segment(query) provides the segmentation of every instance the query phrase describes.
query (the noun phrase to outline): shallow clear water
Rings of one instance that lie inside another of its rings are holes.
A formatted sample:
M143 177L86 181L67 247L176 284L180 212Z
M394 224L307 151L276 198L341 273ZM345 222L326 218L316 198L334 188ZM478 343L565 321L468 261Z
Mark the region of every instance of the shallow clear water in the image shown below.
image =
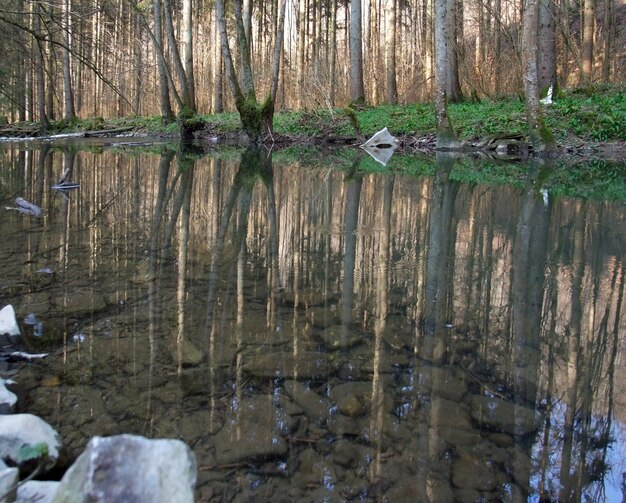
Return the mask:
M314 151L274 154L228 149L210 155L182 154L155 144L151 152L120 146L102 149L95 143L91 151L0 149L0 261L0 305L13 304L20 320L34 313L43 335L35 336L36 325L21 324L26 348L51 353L44 362L24 366L16 378L26 390L25 410L43 416L61 433L69 460L81 452L90 436L124 433L181 438L193 448L198 461L198 501L536 501L549 497L566 501L621 501L626 417L623 303L624 205L551 196L532 175L519 188L450 182L455 160L443 160L426 176L367 174L358 169L362 160L351 151ZM17 195L44 209L39 218L10 208ZM50 189L63 176L81 187L63 192ZM404 163L433 163L417 157Z

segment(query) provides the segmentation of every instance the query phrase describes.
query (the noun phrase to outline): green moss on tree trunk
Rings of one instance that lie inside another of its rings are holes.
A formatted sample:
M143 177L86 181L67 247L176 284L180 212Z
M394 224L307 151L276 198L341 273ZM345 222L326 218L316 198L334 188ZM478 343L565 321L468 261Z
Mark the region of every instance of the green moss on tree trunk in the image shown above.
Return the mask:
M273 122L274 106L273 101L268 97L261 105L252 94L248 96L239 100L236 104L240 117L243 132L245 133L251 143L259 143L263 142L266 136L271 135L273 127Z
M538 154L547 154L556 150L556 142L552 133L541 117L534 121L534 122L529 129L530 140L534 151Z

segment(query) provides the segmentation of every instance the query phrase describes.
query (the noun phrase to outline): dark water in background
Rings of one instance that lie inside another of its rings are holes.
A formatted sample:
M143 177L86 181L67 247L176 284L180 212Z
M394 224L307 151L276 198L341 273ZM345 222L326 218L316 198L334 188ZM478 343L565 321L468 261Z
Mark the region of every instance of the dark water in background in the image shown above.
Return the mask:
M71 458L81 452L90 436L124 433L181 438L193 448L199 464L197 499L205 501L506 501L538 501L541 495L568 501L621 501L626 417L623 304L625 211L623 204L550 197L530 181L526 187L467 185L448 181L454 161L440 161L432 176L365 174L353 169L360 161L341 151L294 156L227 149L214 156L184 156L154 145L154 154L121 148L77 152L6 149L0 152L0 305L13 304L20 321L32 312L43 325L43 337L33 337L32 326L22 325L26 346L51 353L43 363L25 366L16 378L28 391L27 411L41 415L58 430ZM37 218L6 209L18 195L42 207L45 215ZM64 193L50 189L64 175L81 187Z

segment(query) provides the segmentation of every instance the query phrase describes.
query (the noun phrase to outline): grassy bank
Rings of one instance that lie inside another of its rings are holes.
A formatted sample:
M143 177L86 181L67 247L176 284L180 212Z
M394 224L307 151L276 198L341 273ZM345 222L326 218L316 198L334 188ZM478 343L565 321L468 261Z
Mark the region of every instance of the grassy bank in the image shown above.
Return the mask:
M624 88L610 87L598 87L591 95L575 90L563 92L552 105L544 107L545 119L560 145L574 145L586 142L626 141L626 94ZM466 140L495 136L514 135L525 136L527 131L524 102L518 97L509 97L496 100L486 100L470 103L450 104L449 111L454 126L460 138ZM369 136L385 126L396 136L425 136L435 133L435 119L433 106L429 104L366 107L354 111L362 136ZM313 138L342 139L358 136L357 132L343 108L308 111L278 111L275 117L275 134L296 139ZM176 134L177 128L176 123L164 127L158 117L127 117L106 122L113 126L132 126L146 132ZM240 125L238 115L232 112L215 115L202 115L206 125L206 134L218 136L238 132Z
M426 137L435 133L435 118L432 104L421 104L367 107L353 110L358 131L343 108L296 111L277 111L274 123L276 137L287 140L315 142L325 140L345 141L367 137L386 126L395 136L407 138ZM578 146L591 143L626 141L626 88L605 86L595 88L592 93L575 90L563 91L552 104L543 108L546 121L561 146ZM526 137L527 128L524 103L519 96L449 105L451 119L460 139L471 140L514 135ZM77 120L69 125L60 121L53 124L48 134L130 127L136 132L148 134L176 136L179 128L175 123L164 126L160 117L129 117L105 119L99 117ZM206 124L201 133L205 136L218 136L233 135L241 129L238 115L235 111L214 115L201 115L200 119ZM38 124L22 124L21 131L36 130ZM20 135L20 128L16 127L16 134Z

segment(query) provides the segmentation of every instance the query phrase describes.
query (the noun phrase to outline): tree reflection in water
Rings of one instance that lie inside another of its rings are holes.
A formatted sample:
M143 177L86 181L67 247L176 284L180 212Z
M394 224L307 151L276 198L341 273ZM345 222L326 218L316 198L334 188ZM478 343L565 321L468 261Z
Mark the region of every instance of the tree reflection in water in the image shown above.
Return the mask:
M27 343L47 346L53 355L42 367L24 369L20 378L30 390L26 409L47 419L59 429L72 456L81 451L90 435L124 432L184 438L200 460L198 499L209 501L281 498L302 501L476 501L559 499L563 501L612 501L621 499L624 434L623 292L624 208L616 204L544 196L540 182L549 166L531 165L524 188L465 185L453 181L461 161L447 155L414 159L435 173L428 177L366 174L361 168L367 161L350 152L304 153L295 160L283 152L224 150L212 156L164 149L162 154L77 151L72 154L50 150L2 151L3 202L20 195L45 209L41 221L7 211L0 222L4 238L0 254L6 269L0 301L13 304L19 317L32 312L44 323L44 338ZM65 199L49 189L70 166L79 189ZM43 280L36 271L52 266L57 275Z

